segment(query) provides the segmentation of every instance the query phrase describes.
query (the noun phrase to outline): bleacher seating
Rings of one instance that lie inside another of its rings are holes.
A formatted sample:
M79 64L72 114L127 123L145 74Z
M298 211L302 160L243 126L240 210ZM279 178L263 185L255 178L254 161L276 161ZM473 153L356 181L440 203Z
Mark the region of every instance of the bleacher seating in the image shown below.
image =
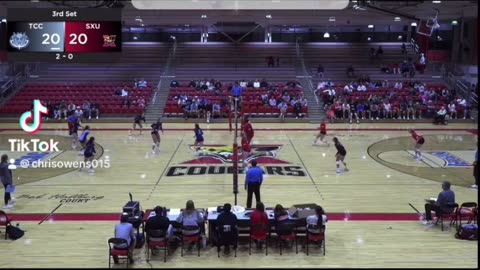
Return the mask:
M164 116L183 116L183 110L175 98L185 93L190 98L196 96L199 98L205 98L212 104L216 102L220 103L222 99L228 99L231 94L224 85L221 90L220 94L216 95L212 92L203 92L187 86L176 87L171 89L164 110ZM259 97L268 90L265 88L245 88L242 94L242 112L249 115L260 116L277 116L281 113L278 107L264 106ZM269 98L273 95L275 99L279 99L285 86L281 84L274 84L278 90L277 95L269 94ZM303 93L301 89L297 89L287 88L291 96L299 96ZM221 114L226 117L230 108L224 105L221 109ZM293 107L288 103L287 115L294 115ZM302 107L302 114L308 114L308 107Z
M74 84L60 83L35 83L27 84L24 89L11 99L0 110L0 114L18 114L30 110L33 103L33 99L39 99L43 102L51 101L52 102L59 102L63 100L67 103L71 101L77 105L81 105L86 100L99 104L100 115L111 114L119 115L140 113L143 109L139 107L130 106L130 108L122 106L123 98L114 95L115 90L120 88L125 84L113 82L111 83L78 83ZM152 84L143 89L135 89L129 88L129 99L135 100L141 97L148 101L152 92Z

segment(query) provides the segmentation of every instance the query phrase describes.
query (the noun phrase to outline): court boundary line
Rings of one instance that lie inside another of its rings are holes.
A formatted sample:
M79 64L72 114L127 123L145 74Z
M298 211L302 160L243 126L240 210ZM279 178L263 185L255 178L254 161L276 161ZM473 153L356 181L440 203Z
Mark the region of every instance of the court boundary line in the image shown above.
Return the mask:
M352 132L363 131L405 131L409 129L407 128L348 128L329 128L328 131L348 131ZM255 131L263 131L267 132L274 131L284 131L288 132L303 131L318 131L318 128L256 128ZM437 128L417 128L414 130L425 131L463 131L470 132L475 131L475 129L469 128L443 128L445 129ZM132 130L129 128L95 128L90 131L127 131ZM42 128L41 131L68 131L68 128ZM192 128L172 128L170 129L164 129L164 131L192 131ZM229 128L206 128L203 130L210 131L230 131ZM22 129L12 128L8 128L6 129L0 129L0 132L9 131L23 131ZM141 129L144 130L150 130L148 129Z
M304 169L305 169L309 177L316 189L320 196L322 200L324 200L323 196L313 178L305 164L303 160L296 149L290 137L286 134L286 136L291 144L293 149L297 155L297 156L302 164Z

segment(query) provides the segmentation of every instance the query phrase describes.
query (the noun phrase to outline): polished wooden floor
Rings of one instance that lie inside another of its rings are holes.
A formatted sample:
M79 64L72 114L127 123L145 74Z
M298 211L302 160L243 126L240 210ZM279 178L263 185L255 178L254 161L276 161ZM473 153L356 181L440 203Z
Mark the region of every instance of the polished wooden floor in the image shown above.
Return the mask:
M278 203L288 207L294 204L317 203L329 213L345 213L345 221L332 221L328 223L327 256L316 255L307 257L302 249L297 256L290 251L280 257L275 247L267 257L259 253L249 257L245 248L241 249L237 257L217 258L215 249L202 250L201 259L193 255L181 258L178 251L174 251L165 265L159 256L149 262L154 267L411 267L478 267L478 242L455 240L453 228L443 232L438 227L426 228L416 221L355 221L348 218L351 213L414 213L409 202L422 211L425 198L436 197L441 188L441 181L450 180L458 202L477 201L477 190L469 188L473 181L471 166L445 166L442 159L427 153L424 162L415 161L409 151L413 150L413 141L407 132L407 128L416 128L426 139L423 152L447 152L470 164L473 160L476 147L478 126L471 124L451 124L447 126L434 126L427 124L331 124L327 141L336 135L348 150L346 161L350 170L336 175L334 155L336 151L333 146L311 146L318 125L302 124L254 124L255 132L254 145L278 147L273 153L261 153L279 161L271 166L282 167L297 166L306 176L293 176L273 174L266 175L262 191L262 200L269 208ZM16 207L8 213L20 214L73 213L119 213L127 200L129 191L146 208L162 205L171 208L182 208L187 200L192 199L197 207L205 208L233 201L231 174L216 174L168 176L172 167L193 166L181 163L197 159L191 147L193 140L192 124L164 124L160 155L150 154L151 138L147 129L142 136L129 136L130 123L96 124L92 122L90 126L98 144L99 160L111 162L111 168L100 168L92 175L84 171L59 169L19 169L14 172L17 185ZM112 236L115 222L57 221L50 219L39 225L35 222L20 222L27 234L19 241L0 240L0 267L106 267L108 263L106 240ZM35 135L42 138L55 137L65 151L52 160L70 161L82 159L70 148L64 124L44 124L41 132ZM206 145L232 146L233 136L224 124L203 124ZM0 151L18 159L23 153L10 153L8 142L9 138L24 138L25 134L15 123L2 125ZM246 196L243 186L244 177L239 175L238 205L245 206ZM137 261L132 267L148 267L143 250L136 250Z

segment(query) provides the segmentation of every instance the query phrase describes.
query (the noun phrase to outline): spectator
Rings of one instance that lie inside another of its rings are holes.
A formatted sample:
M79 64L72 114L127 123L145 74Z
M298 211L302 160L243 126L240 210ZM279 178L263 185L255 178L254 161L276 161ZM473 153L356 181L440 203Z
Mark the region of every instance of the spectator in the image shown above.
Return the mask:
M269 56L267 57L266 58L267 66L270 67L274 67L274 58L273 56Z
M80 106L77 106L75 111L74 112L75 116L81 121L79 122L83 121L83 116L84 114Z
M220 114L221 109L220 105L218 103L214 103L212 107L213 118L221 117L220 116L221 112Z
M197 84L194 80L191 80L188 86L191 88L196 88Z
M121 91L121 97L126 97L124 98L128 97L129 92L128 91L128 90L125 86Z
M416 102L414 106L414 116L416 115L418 119L422 119L422 105L418 102Z
M342 107L342 119L346 119L349 118L350 106L347 102L343 102Z
M193 200L187 200L185 210L183 210L176 220L177 223L182 224L183 227L191 230L182 230L182 233L189 236L203 234L204 230L204 217L202 212L196 210L194 204Z
M256 205L256 209L253 212L250 217L249 226L251 228L256 226L263 225L265 229L265 231L256 230L259 236L267 233L269 232L269 225L270 225L268 217L266 213L265 212L265 207L263 203L259 201ZM260 242L255 241L257 246L257 248L262 248L262 243Z
M385 63L381 68L381 72L388 74L392 73L392 71Z
M222 86L222 83L220 81L216 81L214 85L215 90L221 90Z
M219 238L218 251L220 251L221 246L224 245L225 247L224 253L228 254L230 249L230 245L233 245L236 249L238 238L238 226L237 228L238 221L236 215L231 212L231 204L225 203L223 208L223 212L219 214L216 220L217 226L217 232L219 232Z
M116 249L124 250L127 249L129 250L130 258L129 256L130 263L134 263L133 254L136 243L136 239L134 229L132 224L128 222L129 217L128 213L123 213L121 216L120 223L115 225L115 231L114 229L115 238L125 239L127 242L126 246L125 244L114 246L115 250ZM114 262L118 264L118 256L113 256Z
M421 53L421 55L419 61L419 70L420 74L424 74L424 72L426 65L426 59L424 53Z
M140 88L147 88L148 84L146 80L143 78L141 78L141 80L137 82L137 87Z
M161 241L165 236L168 240L173 238L170 237L173 231L173 228L168 218L166 209L160 206L155 206L154 211L155 215L149 217L147 221L145 226L145 230L150 241ZM160 230L162 232L157 232Z
M383 56L383 52L384 54L382 46L379 46L376 52L376 56L378 57Z
M70 102L67 107L67 114L70 115L73 113L74 113L74 112L76 108L75 104L71 101Z
M361 83L357 88L357 91L362 92L367 91L367 89L365 85Z
M322 64L319 64L317 68L317 73L318 77L323 78L324 74L324 68Z
M309 107L308 106L308 103L306 98L304 97L300 99L301 106L305 108Z
M97 103L93 103L91 106L91 112L90 116L95 115L96 119L99 119L100 110L99 109L99 104ZM90 120L90 117L89 118Z
M448 111L450 115L450 119L453 119L454 114L455 115L455 119L457 119L457 111L455 105L453 101L452 100L448 106Z
M405 43L402 43L401 50L401 54L403 55L407 55L407 49Z
M371 104L370 108L371 114L370 120L375 120L373 119L379 120L379 108L378 104L374 102L375 103Z
M288 107L288 106L285 102L281 101L279 105L278 106L278 107L280 111L279 119L280 118L285 119L285 115L287 111Z
M355 71L353 67L353 65L349 65L347 68L347 77L355 77Z
M130 108L131 102L129 98L127 97L122 103L123 106L129 108Z
M401 71L402 77L406 78L408 73L409 73L409 65L406 60L404 60L401 66Z
M56 102L53 106L53 110L54 114L53 118L55 119L59 119L61 118L60 107L60 103Z
M244 88L247 87L247 82L245 80L241 80L243 81L240 81L240 87Z
M85 117L88 117L88 119L91 119L91 106L89 101L87 100L85 100L82 106L83 114L84 112Z
M402 82L396 82L394 86L394 88L399 90L403 88L403 86Z
M445 180L442 184L442 190L439 194L436 200L429 203L425 204L426 220L425 225L432 225L432 219L431 212L435 211L437 216L444 214L452 213L454 209L452 204L455 204L455 196L454 192L450 189L451 183Z
M176 88L180 86L178 82L179 81L174 80L170 83L170 87L172 88Z
M277 103L274 97L272 96L269 100L269 105L272 107L276 107L277 105Z
M137 105L141 108L145 108L146 102L144 98L142 97L140 97L137 101Z
M302 106L300 102L298 101L294 103L293 108L294 112L296 116L296 119L300 118L298 117L303 117L302 112Z
M254 88L258 89L259 87L260 89L260 83L258 79L257 78L254 82L254 85L253 83Z
M263 78L260 83L260 87L263 88L268 88L269 85L265 78Z
M437 110L437 114L435 118L434 119L434 124L440 124L438 123L446 124L445 119L447 112L444 106L442 106L438 112Z
M393 74L400 74L401 72L400 73L400 68L398 63L394 63L392 66L392 70Z
M384 100L383 107L383 118L388 119L388 118L392 118L392 114L391 105L388 101L387 99L385 102Z

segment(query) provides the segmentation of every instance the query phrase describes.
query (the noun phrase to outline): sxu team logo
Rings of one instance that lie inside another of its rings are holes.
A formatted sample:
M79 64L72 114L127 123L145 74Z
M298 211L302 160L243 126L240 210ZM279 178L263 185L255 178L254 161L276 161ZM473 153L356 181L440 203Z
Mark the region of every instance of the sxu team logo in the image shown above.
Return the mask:
M34 134L38 132L40 130L42 123L42 114L48 114L48 110L47 107L43 106L40 101L40 100L35 99L33 105L33 114L32 111L28 111L22 114L19 120L19 124L22 129L26 132L30 134ZM33 118L33 123L29 126L28 121L32 120Z

